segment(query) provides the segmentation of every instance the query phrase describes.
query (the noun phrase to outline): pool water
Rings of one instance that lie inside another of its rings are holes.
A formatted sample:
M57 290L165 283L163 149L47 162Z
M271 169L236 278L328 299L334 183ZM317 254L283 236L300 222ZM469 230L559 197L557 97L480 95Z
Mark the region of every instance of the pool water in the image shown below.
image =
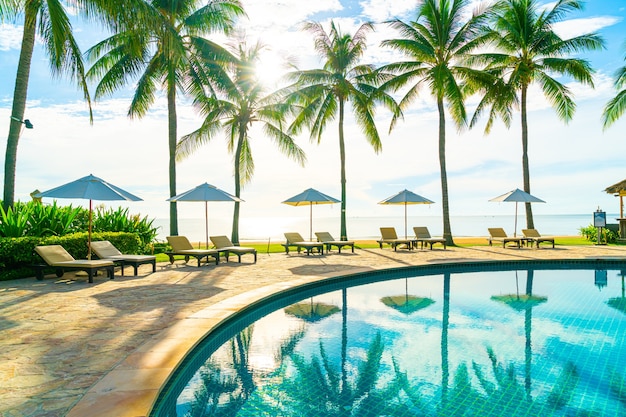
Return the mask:
M167 394L176 396L155 409L163 416L600 416L626 415L626 297L624 289L625 271L618 269L548 269L526 267L500 271L477 271L449 270L437 274L363 283L318 294L311 293L291 305L260 314L226 333L234 335L224 342L208 341L187 365Z

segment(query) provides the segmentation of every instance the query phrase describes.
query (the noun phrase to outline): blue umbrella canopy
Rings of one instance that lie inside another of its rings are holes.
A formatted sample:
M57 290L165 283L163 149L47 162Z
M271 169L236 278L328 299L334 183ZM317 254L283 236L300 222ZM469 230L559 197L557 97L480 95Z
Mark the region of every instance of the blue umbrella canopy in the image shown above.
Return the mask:
M379 204L385 204L404 205L405 229L405 239L407 239L407 205L412 204L433 204L434 202L411 191L406 189L378 203Z
M514 236L516 236L517 220L517 213L518 209L517 205L519 202L528 203L532 203L537 202L544 203L546 202L526 192L519 189L514 189L514 190L489 200L491 202L515 202L515 217Z
M310 240L312 240L312 206L315 204L330 204L339 203L340 201L321 192L312 188L306 190L282 202L281 203L295 206L299 206L306 205L310 206Z
M89 199L89 216L88 239L88 259L91 259L92 211L93 213L92 200L107 201L123 200L128 201L142 201L142 199L126 191L91 174L71 182L43 192L33 195L33 197L38 198L47 197L54 198Z
M224 191L206 182L201 185L172 197L166 200L172 202L184 201L189 202L205 202L205 223L206 245L207 249L209 247L208 224L208 201L219 202L243 202L243 200Z
M135 201L141 201L142 199L118 187L90 174L79 179L38 194L33 197L39 198L44 197L82 199L106 201L118 200Z

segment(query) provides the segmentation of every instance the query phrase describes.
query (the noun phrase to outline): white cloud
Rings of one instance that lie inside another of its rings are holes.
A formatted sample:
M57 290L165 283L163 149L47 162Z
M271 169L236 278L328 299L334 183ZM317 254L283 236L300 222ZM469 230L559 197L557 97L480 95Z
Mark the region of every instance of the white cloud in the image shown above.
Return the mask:
M23 31L22 26L18 26L11 24L0 24L0 51L19 50L21 46L22 33Z
M565 21L560 22L554 25L554 30L562 39L567 39L594 32L598 32L602 29L615 25L622 21L622 19L614 16L601 16L598 17L570 19Z

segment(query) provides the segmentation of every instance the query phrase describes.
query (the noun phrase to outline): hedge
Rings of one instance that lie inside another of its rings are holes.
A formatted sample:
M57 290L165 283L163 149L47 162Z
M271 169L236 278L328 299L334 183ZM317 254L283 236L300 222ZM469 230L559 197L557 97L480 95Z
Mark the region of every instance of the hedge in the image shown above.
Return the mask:
M61 245L76 259L87 259L87 249L88 233L82 232L62 236L8 238L0 237L0 281L34 276L32 265L45 263L34 250L35 246L44 245ZM135 233L119 232L97 232L92 234L92 241L108 240L124 254L145 254L151 252L151 248L143 247L140 239ZM49 271L54 271L51 267Z

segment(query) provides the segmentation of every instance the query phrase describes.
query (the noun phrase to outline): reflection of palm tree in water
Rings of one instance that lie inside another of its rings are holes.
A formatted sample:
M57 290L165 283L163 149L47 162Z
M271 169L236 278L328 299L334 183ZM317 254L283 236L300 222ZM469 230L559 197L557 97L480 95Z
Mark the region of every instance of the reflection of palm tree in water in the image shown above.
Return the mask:
M448 344L449 311L450 305L450 274L445 272L443 283L443 301L442 324L441 347L441 359L442 375L441 389L442 391L441 402L444 408L447 402L449 376Z

